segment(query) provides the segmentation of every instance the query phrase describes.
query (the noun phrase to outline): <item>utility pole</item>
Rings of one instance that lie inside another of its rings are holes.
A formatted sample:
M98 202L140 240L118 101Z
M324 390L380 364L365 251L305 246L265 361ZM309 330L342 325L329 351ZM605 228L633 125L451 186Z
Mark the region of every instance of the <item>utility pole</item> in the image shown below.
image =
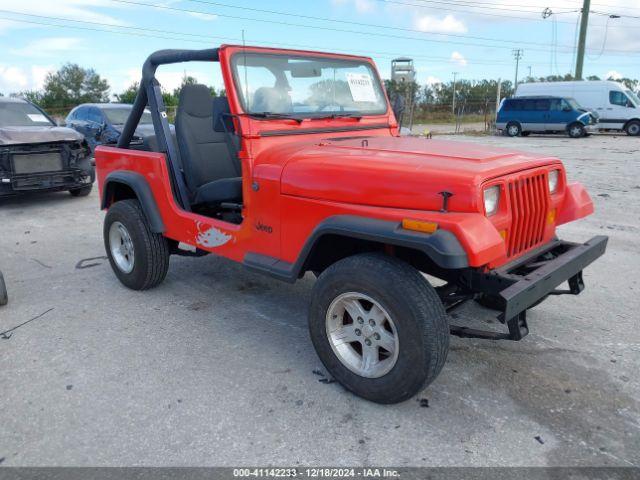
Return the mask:
M590 0L583 0L583 6L581 15L581 19L577 54L575 76L576 81L582 79L584 59L586 38L587 33L588 21L590 6Z
M532 78L532 66L528 66L528 78Z
M496 102L496 107L495 112L496 110L496 116L495 121L497 121L497 114L499 109L501 98L501 86L502 82L501 78L499 78L497 83Z
M518 81L518 77L519 61L522 59L523 55L523 50L521 49L514 49L513 51L513 55L516 61L515 77L514 86L514 94L517 87Z
M455 115L456 97L456 77L458 73L459 72L453 72L453 94L452 107L452 111L453 115Z

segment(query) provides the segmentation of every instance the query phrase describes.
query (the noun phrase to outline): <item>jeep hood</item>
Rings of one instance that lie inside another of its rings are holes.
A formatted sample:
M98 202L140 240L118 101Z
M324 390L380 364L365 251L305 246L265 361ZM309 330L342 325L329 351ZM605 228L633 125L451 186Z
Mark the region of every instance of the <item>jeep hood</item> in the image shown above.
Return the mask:
M515 172L561 162L555 158L463 142L436 140L412 137L339 138L312 143L289 145L289 151L282 151L277 154L287 157L281 179L281 190L283 194L345 203L420 210L439 210L442 205L441 191L448 191L454 194L449 203L451 209L457 211L477 211L480 185L487 180Z
M84 136L70 128L54 126L34 126L32 127L0 127L0 145L7 145L30 144L58 142L77 141L82 141Z

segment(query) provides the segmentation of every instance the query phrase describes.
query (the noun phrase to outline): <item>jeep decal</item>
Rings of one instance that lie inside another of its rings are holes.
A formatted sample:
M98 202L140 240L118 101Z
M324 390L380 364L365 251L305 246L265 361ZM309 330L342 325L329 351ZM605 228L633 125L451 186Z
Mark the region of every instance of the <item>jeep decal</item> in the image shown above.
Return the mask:
M273 233L273 227L266 225L259 221L255 224L255 226L256 230L270 234Z

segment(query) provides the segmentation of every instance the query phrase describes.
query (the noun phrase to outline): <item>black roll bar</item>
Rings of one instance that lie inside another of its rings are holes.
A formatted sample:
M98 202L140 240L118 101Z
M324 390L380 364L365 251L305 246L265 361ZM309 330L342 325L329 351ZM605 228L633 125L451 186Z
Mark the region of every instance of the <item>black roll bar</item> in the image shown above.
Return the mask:
M162 50L152 53L145 62L142 69L142 77L137 95L130 114L123 128L117 146L125 149L129 148L132 138L147 105L150 107L156 137L160 151L166 152L173 175L179 203L185 209L190 211L189 193L183 177L183 171L178 151L173 141L160 85L154 76L159 65L197 61L214 62L219 61L218 48L199 50Z

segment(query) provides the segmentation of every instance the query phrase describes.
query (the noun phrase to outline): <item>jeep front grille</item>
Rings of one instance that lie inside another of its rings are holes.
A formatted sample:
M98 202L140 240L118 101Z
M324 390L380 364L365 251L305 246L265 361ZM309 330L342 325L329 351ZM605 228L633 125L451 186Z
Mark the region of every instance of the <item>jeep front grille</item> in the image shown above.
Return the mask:
M507 238L507 253L509 257L517 255L537 246L543 242L547 212L549 208L549 202L546 173L536 173L518 176L508 182L508 194L511 213L511 226Z

